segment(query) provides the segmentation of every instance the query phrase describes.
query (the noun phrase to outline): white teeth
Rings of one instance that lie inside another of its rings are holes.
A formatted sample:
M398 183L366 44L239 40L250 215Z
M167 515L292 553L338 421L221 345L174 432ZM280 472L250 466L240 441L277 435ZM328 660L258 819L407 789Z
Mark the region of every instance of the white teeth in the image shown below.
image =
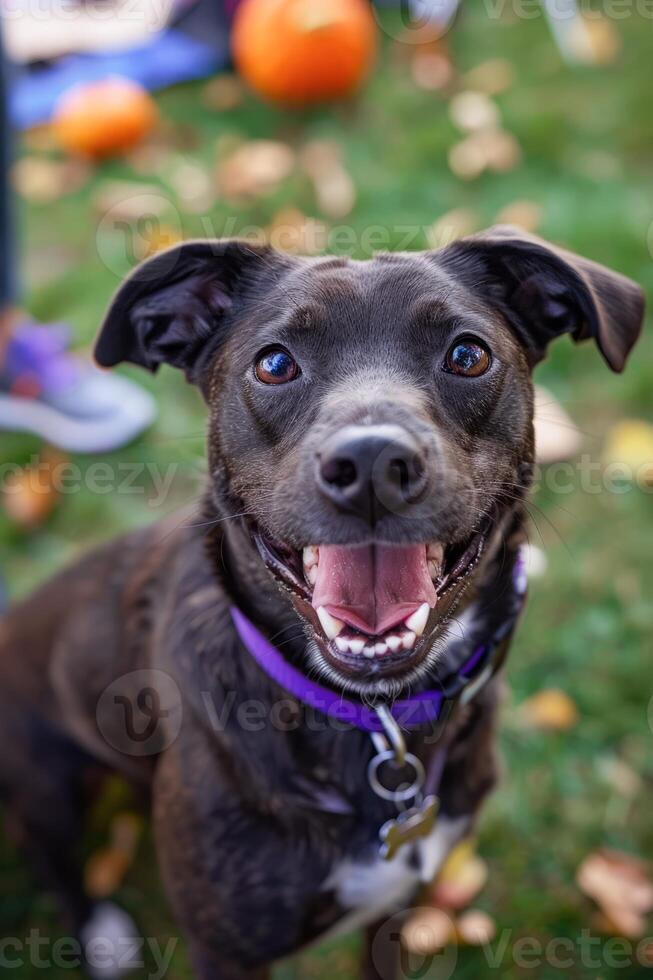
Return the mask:
M317 546L308 546L303 549L303 563L306 569L318 564L319 556L319 550Z
M429 574L432 580L434 580L438 578L440 574L441 566L439 563L428 560L427 563Z
M443 545L439 542L432 542L427 545L426 554L428 560L438 562L436 563L441 563L444 555L444 550Z
M324 607L317 608L317 615L325 634L331 640L336 639L345 627L345 623L332 616Z
M355 654L359 655L364 651L365 641L361 639L348 640L350 651Z
M408 650L413 648L417 638L415 632L409 631L403 635L402 640L402 644L404 648Z
M349 651L349 643L347 640L340 637L337 637L335 640L336 646L338 650L344 653Z
M318 565L314 565L309 568L305 567L304 572L306 578L310 585L314 586L317 580L318 572Z
M392 652L396 652L400 649L402 645L402 640L400 636L395 635L391 635L386 638L386 643L388 647Z
M375 654L375 645L365 646L363 650L363 654L366 658L370 659L374 658Z
M422 636L430 613L430 608L428 603L422 603L418 609L405 620L405 624L409 630L412 630L416 636Z
M374 647L376 655L382 655L386 653L388 648L386 642L377 642Z

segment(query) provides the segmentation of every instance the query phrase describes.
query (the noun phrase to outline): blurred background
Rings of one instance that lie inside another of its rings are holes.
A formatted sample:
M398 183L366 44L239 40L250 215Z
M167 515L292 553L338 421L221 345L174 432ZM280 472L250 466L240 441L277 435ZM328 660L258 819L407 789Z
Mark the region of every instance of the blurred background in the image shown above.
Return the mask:
M377 250L432 248L498 221L520 225L653 287L653 134L650 105L653 9L641 0L609 0L579 9L564 0L419 1L373 8L364 0L172 0L3 2L11 203L3 212L5 272L0 329L0 564L5 595L18 597L86 548L121 531L156 520L198 499L203 482L205 413L198 394L168 368L155 379L130 369L97 376L89 366L92 341L111 295L135 262L186 237L245 235L300 253L342 252L362 259ZM437 897L459 920L457 935L443 935L449 953L432 961L430 976L475 977L645 977L653 961L653 895L648 862L653 856L651 637L653 633L653 339L645 333L623 377L611 376L595 350L561 341L536 376L540 386L540 471L531 507L531 600L510 656L502 738L507 773L484 813L475 847L469 844L448 865ZM117 781L92 819L88 844L88 886L98 895L112 895L134 915L146 936L176 936L158 883L149 834ZM55 910L4 838L0 837L0 935L24 936L33 928L56 934ZM322 947L279 969L280 977L354 977L358 939L351 937ZM188 980L190 974L180 942L167 977ZM523 938L535 939L542 953L523 956ZM44 971L27 965L13 975L34 978ZM74 970L50 968L52 978L75 977Z

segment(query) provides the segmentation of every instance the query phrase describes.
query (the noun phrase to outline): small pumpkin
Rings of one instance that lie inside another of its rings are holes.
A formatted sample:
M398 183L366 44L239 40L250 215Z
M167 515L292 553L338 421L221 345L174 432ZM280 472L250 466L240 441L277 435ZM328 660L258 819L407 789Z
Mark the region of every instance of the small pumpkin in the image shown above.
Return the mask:
M61 147L71 153L94 158L101 158L120 154L130 149L151 131L157 119L157 109L150 95L142 86L126 78L113 77L99 82L75 86L63 94L56 105L53 121L54 135Z
M236 66L249 85L260 95L269 100L292 105L305 105L329 101L348 96L358 88L370 69L375 55L377 34L376 21L368 0L243 0L236 12L232 35L232 48Z

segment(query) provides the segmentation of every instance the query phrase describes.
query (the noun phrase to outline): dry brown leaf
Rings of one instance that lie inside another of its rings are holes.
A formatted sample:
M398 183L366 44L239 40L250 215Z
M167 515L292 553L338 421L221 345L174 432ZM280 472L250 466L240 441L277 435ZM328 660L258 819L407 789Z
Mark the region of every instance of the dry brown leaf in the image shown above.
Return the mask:
M582 447L582 435L570 417L550 391L538 385L535 389L535 407L534 424L536 455L537 462L542 465L560 462L577 457Z
M29 531L41 526L53 512L60 499L60 481L64 475L63 468L67 461L67 457L53 451L47 453L34 465L28 466L6 476L3 498L5 512L11 521Z
M578 722L579 717L578 710L574 702L564 691L556 689L547 689L539 692L535 695L521 703L517 710L519 719L525 727L550 731L564 731L573 728Z
M572 55L579 63L597 65L608 65L614 63L621 51L622 43L620 35L612 22L606 17L600 15L596 10L587 15L580 15L570 27L568 45Z
M329 231L328 226L314 218L307 216L297 208L285 208L276 213L266 233L266 240L277 249L295 254L303 254L307 255L318 254L327 249Z
M628 476L643 486L653 486L653 425L641 420L625 420L613 426L610 432L602 456L603 464L622 467L624 477Z
M312 181L319 210L328 217L334 219L344 218L352 211L356 200L356 189L353 179L343 164L341 149L337 142L329 140L315 140L305 145L300 154L300 160L302 167Z
M221 74L206 84L202 92L202 101L207 108L219 111L226 111L234 109L242 103L244 96L243 86L239 78L233 74Z
M509 89L515 83L515 73L513 65L505 59L490 59L480 64L466 74L463 80L466 87L473 90L478 91L490 96L495 96Z
M91 168L87 162L80 159L55 160L37 156L25 156L16 161L12 169L12 182L16 192L27 200L37 203L48 203L76 191L85 185L90 178Z
M462 132L473 132L497 127L500 120L499 110L495 103L485 94L472 91L462 91L455 95L449 103L449 113L452 121Z
M450 149L448 156L449 166L454 175L464 180L472 180L481 175L488 165L484 146L478 139L478 134L474 134L459 142Z
M489 129L474 134L484 149L486 165L491 171L503 173L514 169L521 162L521 150L518 142L512 134L502 129Z
M488 914L481 910L469 909L461 914L456 923L456 936L459 943L472 946L480 946L485 945L493 940L496 934L496 923Z
M403 926L401 932L401 941L406 950L414 955L429 956L444 948L455 937L455 926L451 917L443 910L438 908L422 907L414 911Z
M452 82L454 75L454 68L450 58L445 50L439 51L417 51L411 61L411 74L413 81L418 88L428 91L439 91L445 88Z
M121 885L131 866L132 862L128 856L115 847L109 847L95 851L88 859L85 868L85 887L88 894L93 898L98 899L105 898L115 893Z
M100 215L104 215L110 212L114 220L122 220L129 223L137 220L143 216L143 200L147 198L147 214L156 217L162 217L172 206L170 201L166 199L159 185L136 182L112 180L103 182L94 195L92 202L95 211Z
M536 231L541 221L542 215L542 210L541 206L534 202L526 200L516 200L507 205L499 211L496 217L496 222L498 223L514 225L532 233Z
M653 884L650 879L648 864L629 854L605 849L590 853L578 869L576 880L581 891L596 902L600 910L599 922L605 931L635 939L643 936L646 928L645 916L653 910Z
M428 245L432 248L439 248L459 239L471 234L479 228L479 220L477 214L469 208L458 208L445 213L432 224L426 233Z
M483 888L487 880L488 870L486 862L475 853L475 840L468 838L460 843L451 853L442 868L432 888L432 899L436 905L445 908L458 910L467 907Z
M256 140L241 144L226 158L219 162L217 176L219 190L226 199L232 201L268 195L276 189L280 183L290 176L295 166L295 154L291 147L281 141L265 140Z

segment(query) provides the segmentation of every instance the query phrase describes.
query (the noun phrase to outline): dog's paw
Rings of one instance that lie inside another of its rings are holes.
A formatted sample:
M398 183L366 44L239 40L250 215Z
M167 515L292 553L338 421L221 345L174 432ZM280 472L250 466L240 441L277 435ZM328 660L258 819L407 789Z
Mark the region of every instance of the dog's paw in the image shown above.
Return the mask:
M85 967L87 975L93 980L118 980L138 966L142 966L141 957L142 941L139 937L136 925L130 916L112 902L102 902L95 907L91 916L80 932L80 939L85 955Z

